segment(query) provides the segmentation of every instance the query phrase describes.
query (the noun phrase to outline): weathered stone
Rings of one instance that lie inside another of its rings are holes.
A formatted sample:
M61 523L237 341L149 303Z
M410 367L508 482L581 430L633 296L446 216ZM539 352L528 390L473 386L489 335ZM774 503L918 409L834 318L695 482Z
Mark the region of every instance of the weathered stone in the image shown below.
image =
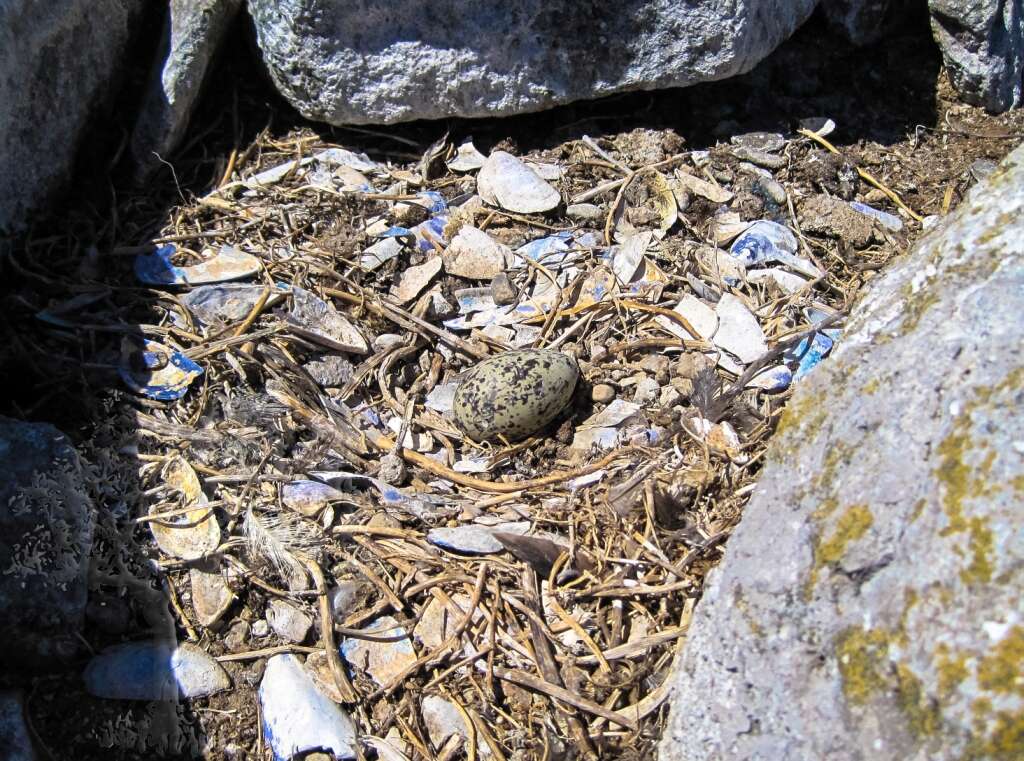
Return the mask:
M944 61L953 85L964 100L998 113L1021 104L1024 68L1024 13L1019 2L1003 0L929 0L933 35L942 50Z
M266 66L279 91L305 116L333 124L382 123L455 116L495 116L534 111L567 102L625 91L689 85L746 72L784 41L811 14L817 0L740 0L726 5L712 1L631 0L608 4L522 0L498 4L467 0L442 0L429 4L407 0L358 0L346 4L332 0L250 0L248 5Z
M266 616L269 625L277 635L287 642L300 643L304 641L308 635L313 623L312 618L304 611L291 603L281 600L272 600L268 606Z
M93 505L83 486L82 464L67 438L52 426L0 418L0 612L0 643L0 672L9 673L54 665L76 653L75 635L83 624L87 593L88 556L91 550L94 522Z
M125 68L124 53L144 4L133 0L54 0L42 3L31 0L8 0L0 4L0 231L22 229L30 214L65 189L79 147L98 106L110 102L116 80Z
M1022 146L967 197L956 214L881 277L854 311L832 356L798 386L773 441L760 483L696 611L674 684L673 706L660 751L662 760L826 758L836 761L1016 759L1024 742L1024 696L1020 667L1024 643L1024 513L1020 510L1024 477L1024 327L1024 153Z
M842 240L856 248L863 248L871 242L874 236L874 222L872 218L855 210L849 203L835 197L824 195L816 195L804 201L801 206L801 226L804 232L824 235Z
M241 0L170 0L168 18L165 24L164 42L132 136L132 153L143 170L156 166L159 162L158 156L163 157L177 146L183 135L199 95L205 76L219 44L241 5Z

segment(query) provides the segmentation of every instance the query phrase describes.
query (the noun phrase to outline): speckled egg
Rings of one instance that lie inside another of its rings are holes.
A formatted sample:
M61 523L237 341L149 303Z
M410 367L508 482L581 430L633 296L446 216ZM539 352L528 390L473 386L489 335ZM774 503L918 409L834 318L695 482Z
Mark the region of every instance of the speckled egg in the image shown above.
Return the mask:
M510 440L525 438L553 420L569 403L580 371L573 358L553 350L527 349L507 352L485 360L468 371L455 394L452 410L457 424L466 435L477 441L495 440L501 435Z

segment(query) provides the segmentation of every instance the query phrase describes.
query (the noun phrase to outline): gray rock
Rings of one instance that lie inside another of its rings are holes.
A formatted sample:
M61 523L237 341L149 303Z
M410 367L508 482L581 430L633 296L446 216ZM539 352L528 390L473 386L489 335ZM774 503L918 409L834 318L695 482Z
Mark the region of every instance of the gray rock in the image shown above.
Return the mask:
M757 489L699 603L674 681L671 713L661 747L661 759L831 759L835 761L1019 759L1024 699L1019 668L1024 639L1024 513L1020 508L1024 481L1024 335L1024 147L1020 147L961 204L960 210L883 275L855 309L833 354L797 387L774 439Z
M784 148L786 140L780 133L766 132L751 132L737 135L730 137L730 142L735 146L744 148L748 150L755 151L773 153L780 151Z
M739 145L732 148L732 154L742 161L746 161L758 166L766 169L777 170L782 168L786 165L787 161L785 157L762 151L749 148L743 145Z
M248 4L265 64L279 91L306 117L334 124L383 123L455 116L495 116L535 111L559 104L625 91L691 85L749 71L801 25L813 10L817 0L739 0L728 4L707 0L626 0L620 3L582 3L529 0L495 4L469 0L442 0L429 4L408 0L355 0L346 4L330 0L251 0Z
M582 221L591 221L603 219L606 213L597 205L586 203L571 204L566 207L566 216L572 219Z
M596 384L591 391L591 397L594 402L601 403L609 403L615 398L616 394L615 388L607 384Z
M164 41L132 137L132 152L141 169L150 169L159 164L158 156L164 157L176 147L181 140L198 97L206 74L218 46L241 4L241 0L170 0L169 14L163 34Z
M964 100L996 113L1022 104L1022 75L1024 71L1024 15L1019 0L929 0L933 35L942 50L944 61L953 85Z
M308 635L313 623L312 617L296 606L283 600L274 600L269 603L266 614L267 621L275 633L287 642L300 643L304 641Z
M88 558L91 550L94 524L93 505L83 485L83 466L67 438L52 426L0 418L0 607L0 643L0 673L40 668L73 655L77 648L75 636L83 624L87 593Z
M132 0L55 0L43 4L32 0L7 0L0 4L0 195L0 231L22 229L30 214L62 191L68 180L76 154L98 107L110 102L119 74L125 70L124 52L145 4Z
M494 277L491 282L491 294L496 305L507 305L514 304L518 298L518 291L511 281L506 273L502 272Z
M4 752L4 758L10 761L34 761L37 757L32 746L30 734L25 719L23 700L23 695L20 691L10 690L2 690L0 694L0 746Z

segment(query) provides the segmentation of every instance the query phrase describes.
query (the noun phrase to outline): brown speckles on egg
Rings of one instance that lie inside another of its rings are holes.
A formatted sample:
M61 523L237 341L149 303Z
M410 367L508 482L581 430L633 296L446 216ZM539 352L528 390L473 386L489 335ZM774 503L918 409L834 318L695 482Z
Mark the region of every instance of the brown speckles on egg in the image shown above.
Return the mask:
M507 352L483 361L468 372L454 396L453 412L457 425L471 438L478 441L494 440L500 435L512 440L525 438L553 420L569 402L579 374L578 366L571 357L552 350L529 349Z

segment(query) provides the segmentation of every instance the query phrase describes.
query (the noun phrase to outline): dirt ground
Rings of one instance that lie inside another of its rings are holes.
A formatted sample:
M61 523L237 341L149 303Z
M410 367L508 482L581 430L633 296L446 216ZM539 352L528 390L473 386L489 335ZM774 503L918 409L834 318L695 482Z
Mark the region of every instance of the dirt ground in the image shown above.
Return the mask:
M304 195L288 180L266 194L223 196L219 206L201 201L222 185L332 145L358 151L398 172L414 173L428 148L444 136L455 147L469 136L483 154L499 149L564 168L558 189L566 200L623 176L616 163L636 169L698 154L708 177L733 194L727 208L747 222L773 215L800 226L804 247L824 271L812 302L842 315L885 263L905 252L922 232L921 219L951 213L980 176L1024 139L1024 111L994 116L956 100L930 37L911 27L871 49L849 50L812 25L743 78L681 90L630 94L513 118L344 129L303 122L254 75L243 27L215 73L187 144L157 177L140 188L120 165L84 159L79 184L64 213L39 223L3 263L2 414L53 423L73 437L96 467L99 537L91 610L79 660L68 670L36 678L27 698L32 728L51 759L270 758L260 727L257 693L269 648L289 645L272 633L256 641L250 631L262 620L282 578L242 551L232 590L236 598L218 625L200 627L189 597L189 564L161 555L145 522L167 458L184 454L206 481L208 496L226 506L219 518L227 536L236 536L246 502L273 493L274 479L325 467L331 443L303 414L317 407L317 393L295 368L320 354L307 344L257 336L245 357L208 353L210 334L191 347L210 364L202 390L174 404L145 399L124 390L115 370L125 326L164 326L173 308L164 294L135 280L132 261L155 240L175 239L182 245L287 246L302 254L273 260L273 278L297 285L383 294L401 281L402 267L395 261L373 272L340 271L371 243L364 222L393 212L391 200L356 196ZM571 494L543 487L524 495L520 512L484 491L433 525L452 525L490 511L504 519L523 515L553 535L572 537L576 576L559 589L567 614L586 622L599 652L632 640L646 643L640 657L618 659L605 671L588 644L554 645L557 677L590 705L635 706L663 681L705 575L716 564L757 478L758 463L788 396L738 391L723 414L741 435L744 457L714 455L681 434L674 405L705 411L727 393L731 376L718 377L707 401L678 365L690 346L655 336L628 307L618 324L588 324L566 344L585 365L584 381L569 411L527 447L510 447L481 479L504 484L543 478L554 470L581 472L603 458L598 452L581 459L569 447L579 423L601 408L593 387L608 384L624 397L643 377L682 391L671 407L647 409L647 422L668 432L668 443L633 445L606 482ZM542 689L494 676L494 668L515 668L515 652L490 659L491 672L451 671L458 658L427 664L386 695L362 673L353 676L361 700L350 710L363 733L391 739L409 757L467 758L466 742L432 744L419 706L427 693L454 699L492 738L480 751L510 759L598 757L636 760L654 755L666 706L662 703L629 729L558 702ZM331 581L360 580L361 605L341 623L347 632L388 611L388 588L404 596L400 612L412 626L426 615L431 583L449 595L476 596L513 640L530 641L532 600L524 576L552 566L508 555L487 565L479 559L440 554L420 540L430 520L386 513L368 491L356 492L319 543L317 560ZM89 696L78 676L92 652L170 630L220 659L232 682L231 690L178 704L102 700ZM719 204L694 193L651 259L666 278L653 305L671 308L703 274L697 244L712 241ZM736 153L730 138L766 130L787 140L770 175L793 204L774 208L762 181ZM424 364L442 354L397 356L378 394L373 367L349 367L384 407L390 394L402 411ZM580 229L562 208L551 214L489 218L487 231L512 249L551 231ZM35 316L49 305L105 287L88 320L58 327ZM863 201L902 218L902 231L890 231L835 212L821 197ZM648 493L616 513L608 497L647 461L661 463ZM764 325L770 347L798 335L801 304L786 305ZM629 564L646 569L633 580L659 591L610 603ZM828 138L839 154L796 132L802 121L826 117L837 125ZM383 317L337 301L370 334L403 333ZM450 201L466 189L465 177L442 169L427 185ZM635 187L622 199L637 227L647 226L645 188ZM300 404L292 409L263 395L270 379L286 379ZM413 465L405 485L426 491L435 476ZM452 302L464 281L442 275L439 291ZM370 526L369 540L335 531L337 524ZM315 612L316 595L302 591L291 597ZM123 130L112 124L107 144L123 147ZM318 643L317 631L292 652L310 653ZM865 181L860 168L903 202ZM474 335L483 351L502 346ZM353 559L378 577L360 576ZM614 192L592 203L617 203ZM590 150L585 135L607 155Z

